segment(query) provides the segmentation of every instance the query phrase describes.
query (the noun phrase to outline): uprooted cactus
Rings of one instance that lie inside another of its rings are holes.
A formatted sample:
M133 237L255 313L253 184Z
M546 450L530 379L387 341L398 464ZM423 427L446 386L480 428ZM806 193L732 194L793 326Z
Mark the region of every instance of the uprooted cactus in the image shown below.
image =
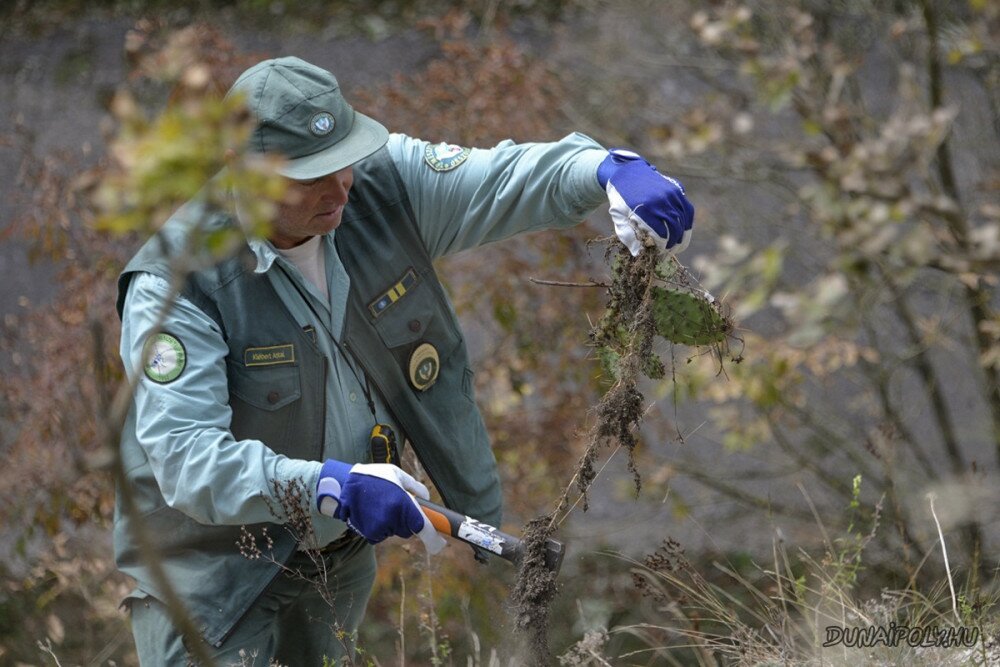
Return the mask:
M612 273L607 309L589 335L610 385L595 409L597 420L590 432L588 445L573 478L586 511L587 491L597 475L595 463L603 446L617 443L629 452L629 466L638 492L641 481L634 457L638 430L644 411L645 398L638 387L640 373L653 380L665 378L666 369L656 350L656 338L660 337L672 343L696 347L708 346L722 359L735 332L735 326L722 304L698 286L697 282L674 257L663 258L649 247L634 258L621 243L615 243L606 254ZM524 558L511 597L517 628L526 635L531 663L543 664L549 660L547 634L549 606L558 590L554 574L546 569L543 557ZM552 513L532 520L522 532L526 553L543 554L545 541L570 511L569 495L574 485L571 481Z

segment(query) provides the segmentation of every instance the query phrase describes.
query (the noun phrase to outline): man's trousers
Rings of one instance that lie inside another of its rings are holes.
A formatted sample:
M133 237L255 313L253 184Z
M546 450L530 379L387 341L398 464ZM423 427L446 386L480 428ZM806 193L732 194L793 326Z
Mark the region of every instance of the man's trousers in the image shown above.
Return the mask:
M321 666L325 657L338 664L345 655L353 655L356 633L364 614L375 576L374 548L356 536L346 546L323 554L327 575L327 596L320 592L315 579L321 576L321 568L305 554L297 552L288 565L307 579L281 572L246 613L220 647L211 647L218 666L267 667L272 659L281 665L299 667ZM142 667L184 666L193 664L180 635L174 628L165 605L151 596L130 599L132 630Z

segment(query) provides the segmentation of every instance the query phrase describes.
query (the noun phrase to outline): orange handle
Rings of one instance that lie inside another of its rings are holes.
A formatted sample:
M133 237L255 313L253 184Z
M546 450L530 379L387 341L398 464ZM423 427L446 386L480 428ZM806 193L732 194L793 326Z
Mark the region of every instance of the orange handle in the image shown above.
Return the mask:
M437 531L445 535L451 535L452 533L451 524L448 518L443 514L421 503L422 508L426 516Z

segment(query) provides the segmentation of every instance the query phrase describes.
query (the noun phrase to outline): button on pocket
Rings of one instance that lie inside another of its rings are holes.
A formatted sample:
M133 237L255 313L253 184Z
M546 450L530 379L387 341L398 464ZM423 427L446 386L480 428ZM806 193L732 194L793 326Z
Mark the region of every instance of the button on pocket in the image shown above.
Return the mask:
M375 319L373 324L387 347L393 348L412 343L421 339L430 325L434 315L433 308L427 303L423 296L427 289L426 285L421 282Z
M227 360L229 369L229 385L230 393L252 406L264 410L277 410L301 398L300 375L298 365L285 365L261 367L246 367L238 362Z

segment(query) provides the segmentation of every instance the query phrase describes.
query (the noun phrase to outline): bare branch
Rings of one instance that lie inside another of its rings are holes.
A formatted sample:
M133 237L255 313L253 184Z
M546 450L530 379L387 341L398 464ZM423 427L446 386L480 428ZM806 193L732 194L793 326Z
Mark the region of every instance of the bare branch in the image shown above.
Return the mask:
M547 280L533 278L532 276L527 279L534 284L551 286L574 287L599 287L606 288L610 286L605 283L592 281L584 283Z

